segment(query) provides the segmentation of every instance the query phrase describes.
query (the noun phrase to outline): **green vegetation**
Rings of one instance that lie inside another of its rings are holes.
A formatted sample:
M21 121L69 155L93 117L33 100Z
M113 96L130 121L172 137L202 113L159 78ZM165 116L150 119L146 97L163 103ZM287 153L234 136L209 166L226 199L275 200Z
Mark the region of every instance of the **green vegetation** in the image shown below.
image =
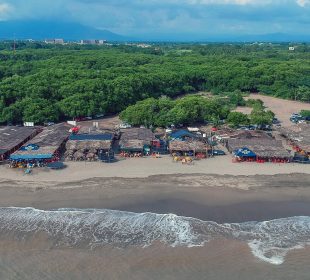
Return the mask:
M230 126L235 128L239 126L240 125L249 125L250 123L249 117L247 115L240 112L232 112L228 114L227 122Z
M253 109L250 115L250 123L254 125L271 125L275 116L275 114L271 111L270 110L266 111L262 109Z
M246 102L246 106L249 107L250 107L257 110L263 110L264 108L264 104L262 100L258 99L248 99Z
M217 96L216 103L224 111L237 105L245 105L242 95L248 92L262 92L266 94L309 102L310 98L310 46L305 44L297 47L295 52L288 52L288 45L235 45L213 44L208 45L164 44L145 49L132 46L81 46L77 45L59 46L19 42L15 54L12 49L12 42L0 43L0 122L13 122L32 121L39 123L46 121L57 121L75 117L102 114L116 114L139 101L151 98L157 99L163 96L173 99L183 94L201 91L210 92ZM144 102L155 103L168 114L167 118L160 115L164 119L154 121L154 116L133 121L140 124L142 119L149 124L163 125L169 122L189 122L221 117L221 113L211 111L210 116L205 117L205 112L185 113L186 109L193 111L193 107L185 107L194 100L177 101L162 99L156 101L152 99ZM200 99L198 107L211 106L204 104ZM177 115L171 115L171 111Z
M168 98L163 98L157 99L151 98L141 101L134 105L129 107L120 114L120 118L124 121L133 125L144 125L148 127L166 127L172 125L188 125L196 123L207 122L217 123L220 119L226 119L229 112L229 109L221 104L218 99L209 99L199 96L187 96L180 99L172 100Z
M302 110L300 113L301 116L305 118L310 118L310 110Z

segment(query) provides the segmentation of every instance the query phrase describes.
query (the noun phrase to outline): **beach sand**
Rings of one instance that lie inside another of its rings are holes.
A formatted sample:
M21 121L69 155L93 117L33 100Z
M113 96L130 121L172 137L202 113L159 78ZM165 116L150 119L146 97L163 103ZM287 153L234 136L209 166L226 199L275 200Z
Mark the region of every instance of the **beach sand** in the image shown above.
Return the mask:
M147 248L129 248L125 250L107 247L90 250L53 248L55 249L46 248L46 242L43 238L40 243L37 239L30 246L20 242L6 240L0 243L0 279L12 280L20 279L24 280L47 279L83 280L88 279L115 279L119 280L124 279L142 280L147 279L171 279L186 280L191 279L228 280L250 279L254 280L269 279L289 280L293 279L304 280L309 280L310 248L290 252L285 263L281 267L262 262L254 258L245 243L223 240L215 240L202 247L190 248L179 247L175 248L168 247L161 244L156 244Z
M45 169L35 169L31 175L25 175L23 170L11 169L6 165L0 165L0 179L26 181L47 182L69 182L95 178L109 178L113 177L126 178L145 178L154 175L179 174L205 174L232 175L236 176L241 175L247 176L256 175L264 175L287 174L299 173L310 174L310 166L306 165L290 163L291 164L281 164L267 163L263 164L253 163L233 163L231 155L227 155L199 161L195 161L194 165L183 165L180 163L175 163L170 156L164 156L160 159L146 158L140 158L122 159L114 163L90 162L66 162L67 168L60 171L52 171Z

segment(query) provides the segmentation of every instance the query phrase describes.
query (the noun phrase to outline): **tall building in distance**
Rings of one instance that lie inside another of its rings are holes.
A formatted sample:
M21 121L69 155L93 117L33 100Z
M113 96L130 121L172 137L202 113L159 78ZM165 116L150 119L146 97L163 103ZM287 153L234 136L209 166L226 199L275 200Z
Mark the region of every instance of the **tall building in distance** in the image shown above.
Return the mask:
M80 44L85 45L103 45L108 42L105 40L82 40L81 39Z
M62 44L63 46L64 42L64 39L46 39L45 42L47 44Z

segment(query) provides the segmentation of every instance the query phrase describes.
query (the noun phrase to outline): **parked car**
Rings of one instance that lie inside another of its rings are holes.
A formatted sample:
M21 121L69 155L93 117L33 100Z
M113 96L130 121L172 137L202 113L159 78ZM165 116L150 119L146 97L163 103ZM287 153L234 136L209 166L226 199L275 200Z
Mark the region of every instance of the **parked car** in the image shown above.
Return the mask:
M121 123L119 126L120 129L125 129L133 127L129 124L127 123Z
M227 154L222 150L213 150L213 155L216 156L222 156Z
M280 124L280 122L277 118L273 118L273 119L272 123L275 124Z
M105 115L103 114L96 114L95 117L97 119L103 118Z
M46 122L45 121L44 126L51 126L56 124L53 122Z

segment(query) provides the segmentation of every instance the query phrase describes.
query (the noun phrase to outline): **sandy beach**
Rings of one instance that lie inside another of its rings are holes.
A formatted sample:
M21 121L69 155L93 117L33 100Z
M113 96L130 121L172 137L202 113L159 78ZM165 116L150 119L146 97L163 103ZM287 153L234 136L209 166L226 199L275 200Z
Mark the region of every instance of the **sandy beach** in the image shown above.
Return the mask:
M263 175L292 174L297 173L310 174L310 166L306 165L290 163L291 164L275 164L267 163L263 164L251 163L232 163L232 157L228 155L199 161L195 161L195 165L183 165L180 163L175 163L170 156L164 156L160 159L146 158L121 159L120 161L110 164L98 162L65 162L67 168L60 171L51 171L44 169L35 169L31 175L25 175L23 170L11 169L6 165L0 165L0 179L25 181L48 182L69 182L89 179L92 178L109 178L113 177L122 178L145 178L154 175L191 174L206 174L227 175L242 176Z

